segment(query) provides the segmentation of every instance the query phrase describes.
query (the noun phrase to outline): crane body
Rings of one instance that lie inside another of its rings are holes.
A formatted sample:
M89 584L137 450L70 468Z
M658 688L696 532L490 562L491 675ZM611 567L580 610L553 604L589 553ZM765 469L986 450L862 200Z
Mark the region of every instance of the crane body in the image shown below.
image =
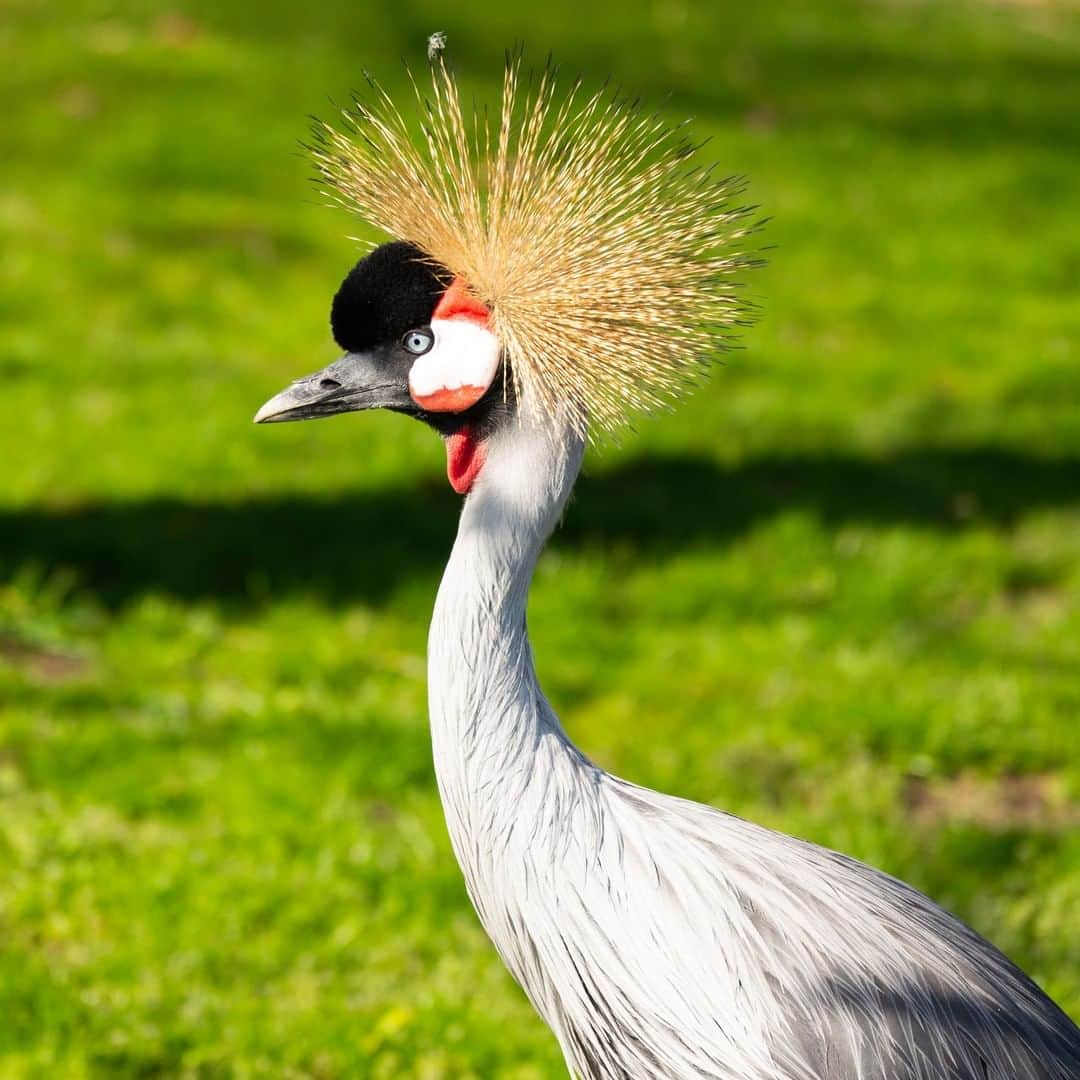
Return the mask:
M331 304L331 327L344 355L328 367L291 385L260 408L256 422L295 420L382 407L420 419L444 437L450 485L465 497L455 543L439 589L429 636L429 704L434 763L449 834L476 912L506 965L558 1039L572 1074L590 1080L1080 1080L1080 1030L1022 971L985 940L916 889L850 858L701 805L637 787L598 768L570 741L537 682L526 622L527 597L537 560L571 493L590 434L680 393L749 310L725 279L754 264L740 249L752 229L724 202L736 187L686 163L693 152L676 130L603 97L556 102L550 71L522 106L511 60L497 130L463 120L455 82L440 58L441 41L433 52L433 98L421 98L424 127L418 140L384 92L351 115L352 134L327 129L315 159L338 197L397 240L377 246L350 271Z
M1073 1023L1009 960L947 912L907 885L852 859L704 806L628 784L592 764L569 740L538 685L526 629L526 600L533 567L578 474L582 444L570 428L559 434L518 429L491 438L482 479L466 500L455 545L438 594L429 641L429 705L437 776L451 839L479 917L507 966L560 1040L570 1069L581 1078L723 1078L755 1080L1059 1080L1080 1076L1080 1038Z

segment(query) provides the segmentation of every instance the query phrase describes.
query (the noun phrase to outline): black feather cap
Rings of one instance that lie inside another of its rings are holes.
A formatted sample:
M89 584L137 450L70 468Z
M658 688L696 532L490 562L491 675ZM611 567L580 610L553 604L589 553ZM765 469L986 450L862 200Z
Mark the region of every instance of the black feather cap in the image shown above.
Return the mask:
M333 298L330 319L334 339L340 347L349 352L358 352L399 339L409 330L429 324L436 305L451 282L451 274L436 265L416 246L405 241L393 241L375 248L352 268Z

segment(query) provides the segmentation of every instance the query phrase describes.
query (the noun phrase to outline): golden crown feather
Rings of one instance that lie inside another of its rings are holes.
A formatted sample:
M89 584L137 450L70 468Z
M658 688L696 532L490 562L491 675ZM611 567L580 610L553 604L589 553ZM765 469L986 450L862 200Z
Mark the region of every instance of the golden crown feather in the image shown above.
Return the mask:
M701 147L689 143L683 125L674 125L603 88L585 96L579 79L561 93L552 63L525 79L522 51L507 56L497 120L475 106L467 116L438 34L429 39L430 93L425 93L409 70L417 110L411 122L377 81L368 77L369 92L343 111L341 128L317 121L312 154L330 197L394 239L409 241L468 286L492 313L492 327L509 358L520 399L549 416L569 406L578 428L613 432L634 413L668 403L689 387L732 342L732 329L749 322L752 310L734 277L759 261L744 246L755 228L750 207L734 205L744 186L737 178L718 178L698 161Z

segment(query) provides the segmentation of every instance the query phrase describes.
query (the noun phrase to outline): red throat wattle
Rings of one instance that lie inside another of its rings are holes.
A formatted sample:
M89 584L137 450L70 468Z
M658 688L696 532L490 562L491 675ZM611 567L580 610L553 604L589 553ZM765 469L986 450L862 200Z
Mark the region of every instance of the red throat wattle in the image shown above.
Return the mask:
M469 492L483 466L486 452L483 442L476 438L471 426L467 424L448 437L446 442L447 456L447 473L450 484L457 493L463 495Z

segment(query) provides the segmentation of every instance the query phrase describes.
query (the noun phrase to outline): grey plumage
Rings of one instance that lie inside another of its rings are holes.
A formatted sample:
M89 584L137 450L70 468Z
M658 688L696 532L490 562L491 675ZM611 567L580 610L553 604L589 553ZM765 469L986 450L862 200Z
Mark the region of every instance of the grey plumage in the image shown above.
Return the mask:
M359 265L335 328L386 322L380 341L338 336L347 355L264 404L256 419L277 421L380 406L418 416L447 438L449 478L467 500L436 605L429 642L429 700L435 765L449 833L477 913L507 965L559 1040L569 1068L584 1080L1080 1080L1080 1031L1024 974L989 944L917 891L854 860L707 808L636 787L598 769L570 742L537 683L524 619L532 570L579 473L586 431L617 428L633 412L677 397L748 313L729 276L750 265L746 212L726 206L733 187L691 163L681 130L596 94L575 105L575 89L559 99L550 67L532 88L519 93L520 58L509 60L497 125L465 113L435 35L431 100L421 97L422 140L380 88L348 115L349 132L324 127L315 159L336 196L402 243L368 257L400 262L402 246L422 251L442 294L417 324L408 297L375 287Z
M430 638L430 705L436 766L449 829L476 911L510 970L558 1037L571 1070L586 1080L675 1077L768 1080L1073 1080L1080 1078L1080 1032L1025 974L979 936L913 888L854 860L703 806L636 787L597 768L571 744L537 684L523 615L532 569L577 475L583 445L568 424L555 432L524 420L492 435L486 466L465 505L457 539L438 597Z
M575 482L583 452L579 402L548 413L476 360L497 357L489 329L479 323L449 326L430 296L430 324L422 326L411 302L379 333L390 340L361 343L325 370L294 383L258 410L260 423L383 406L427 418L447 439L449 478L466 497L456 541L437 598L429 640L429 700L434 760L449 833L478 915L506 964L558 1038L572 1073L592 1080L1080 1080L1080 1031L1033 982L992 946L913 888L854 860L706 807L637 787L595 767L569 740L537 683L526 626L526 601L535 564ZM434 416L418 403L467 386L475 404ZM365 313L376 275L356 274L353 301ZM398 245L375 261L409 257ZM338 318L335 329L368 325Z

